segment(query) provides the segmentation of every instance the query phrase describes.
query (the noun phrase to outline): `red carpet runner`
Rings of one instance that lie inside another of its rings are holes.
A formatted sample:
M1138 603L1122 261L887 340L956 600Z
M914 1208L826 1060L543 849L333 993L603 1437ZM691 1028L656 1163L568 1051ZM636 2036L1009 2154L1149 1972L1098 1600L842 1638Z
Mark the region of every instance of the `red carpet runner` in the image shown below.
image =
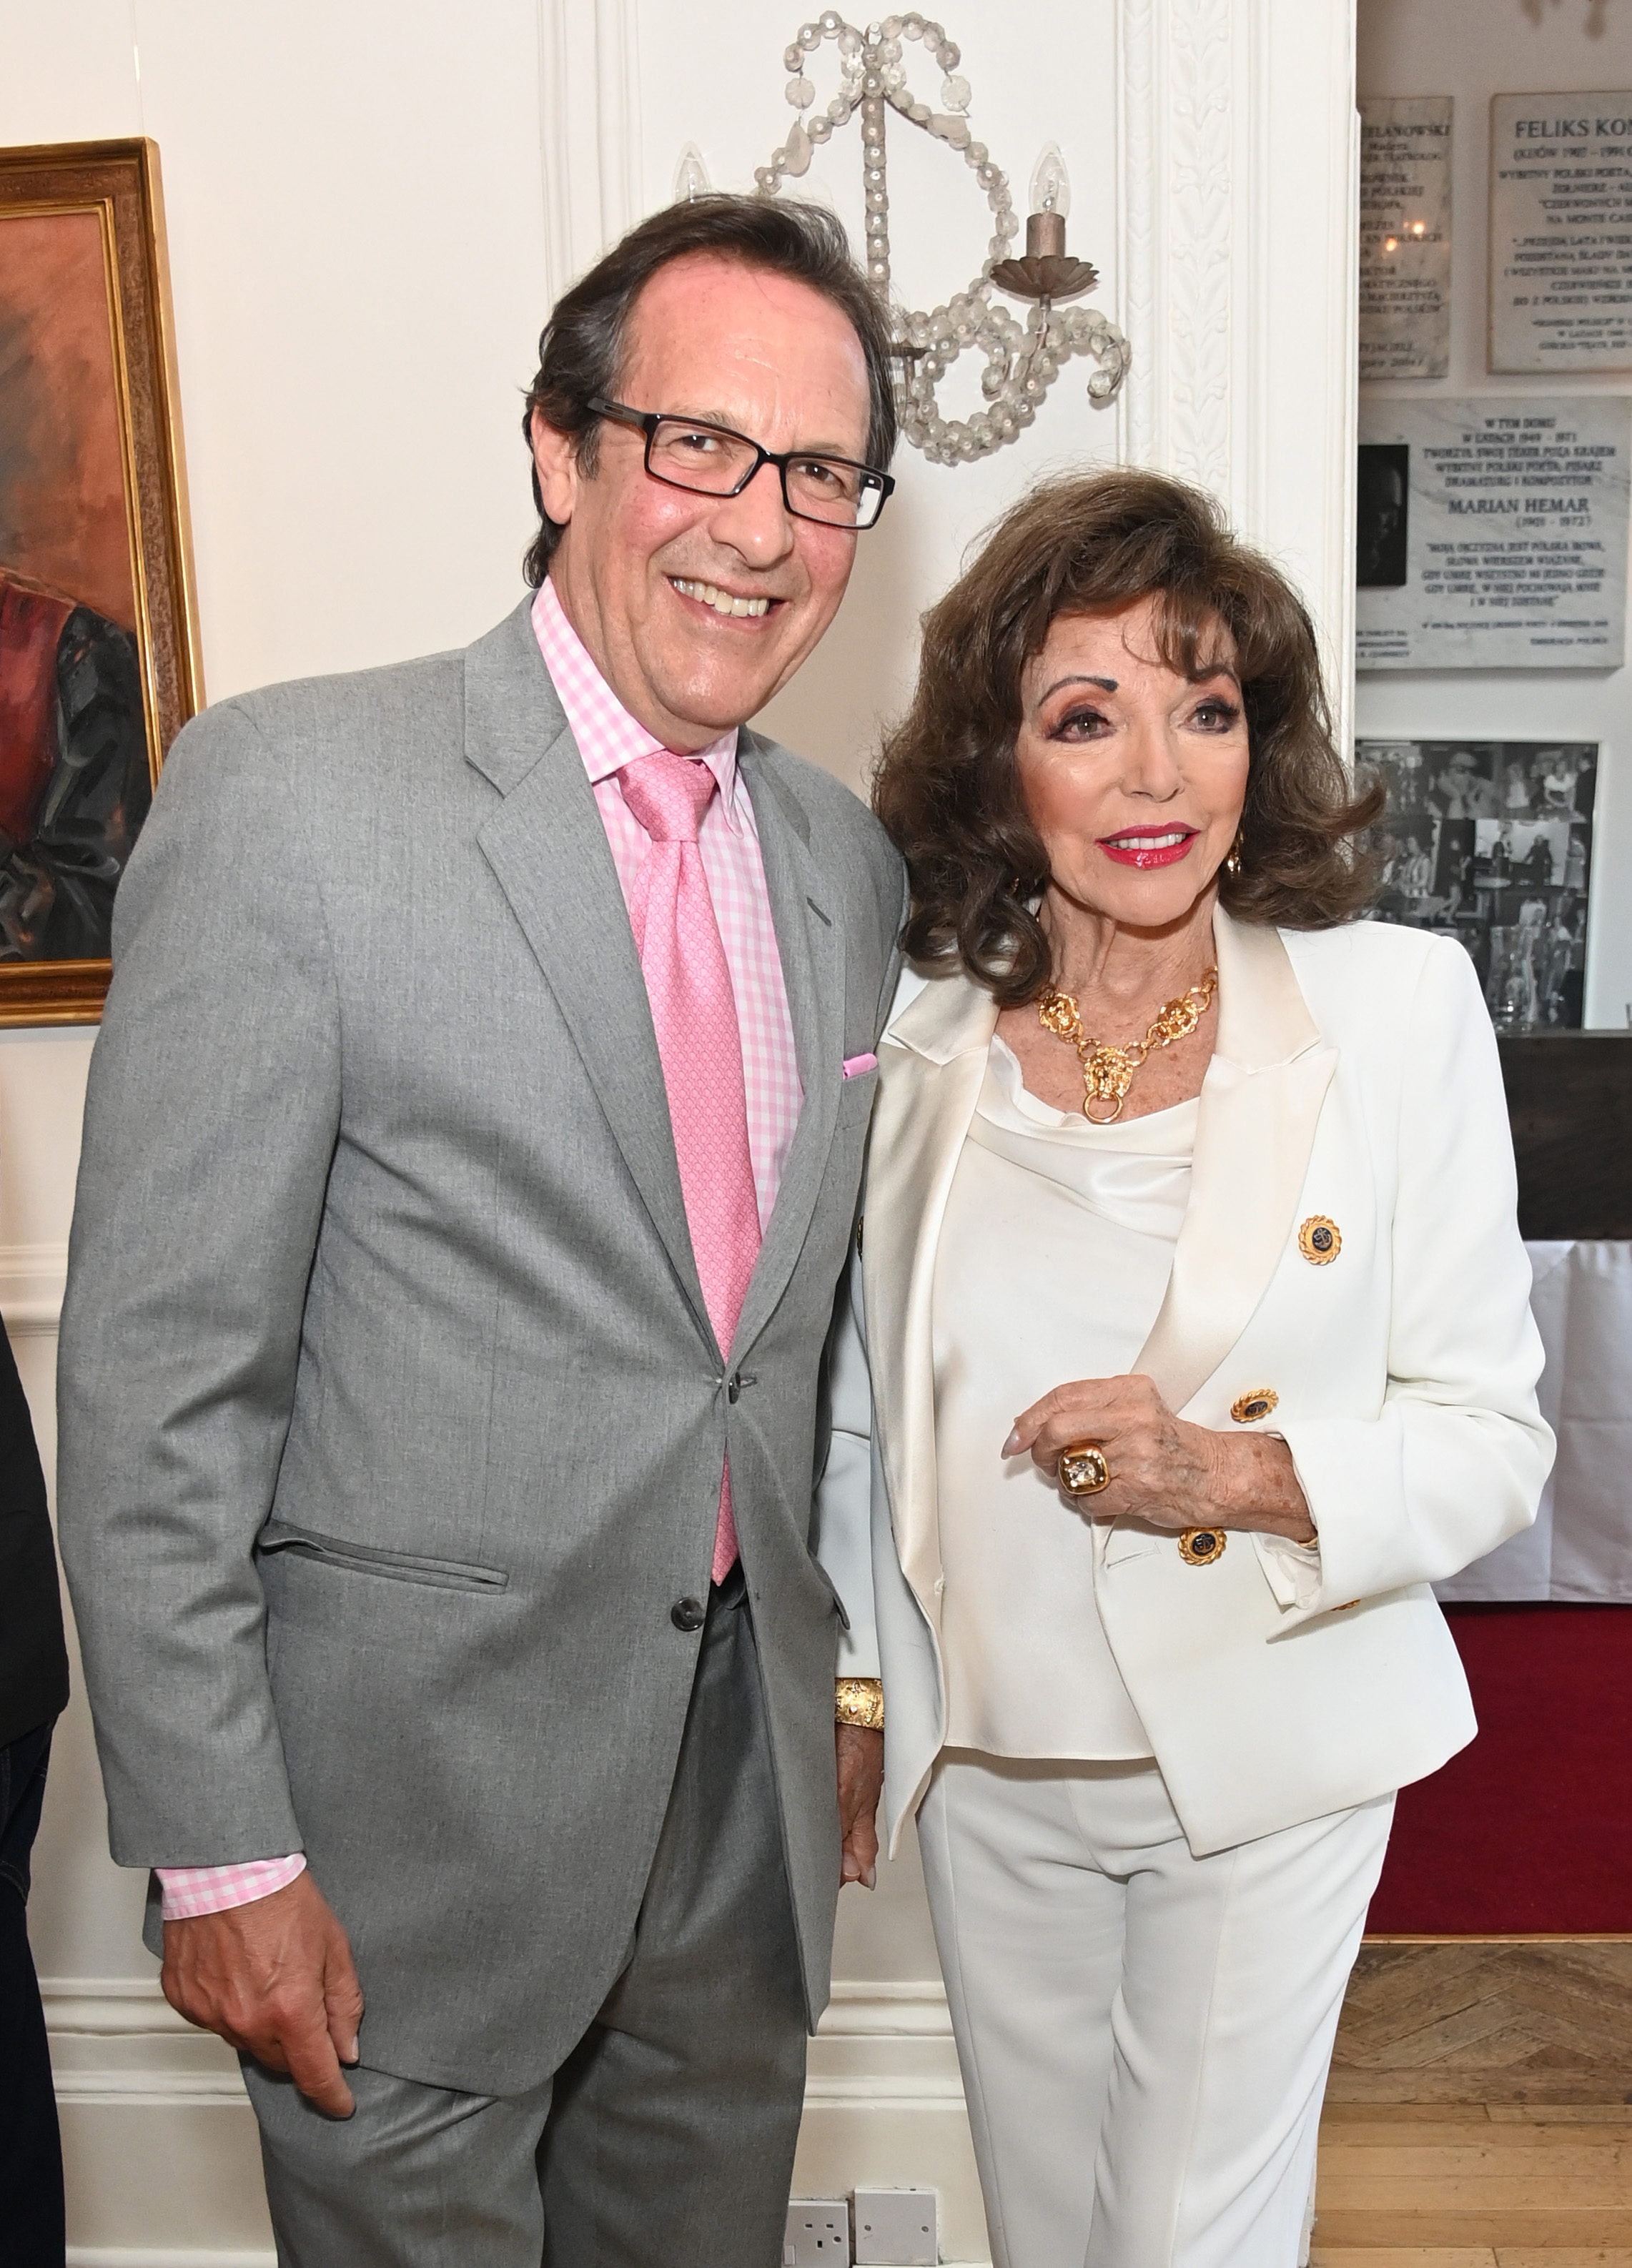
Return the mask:
M1402 1791L1385 1867L1369 1918L1370 1933L1429 1935L1632 1933L1632 1606L1517 1604L1447 1608L1447 1616L1467 1672L1481 1728L1479 1738L1436 1775Z

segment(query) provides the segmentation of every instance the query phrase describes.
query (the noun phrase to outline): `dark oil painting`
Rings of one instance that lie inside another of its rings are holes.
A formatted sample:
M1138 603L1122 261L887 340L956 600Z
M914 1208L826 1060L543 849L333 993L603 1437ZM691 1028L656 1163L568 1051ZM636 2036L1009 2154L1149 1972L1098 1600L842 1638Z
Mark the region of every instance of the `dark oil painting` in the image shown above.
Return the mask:
M0 961L89 959L107 955L114 891L151 797L148 747L137 650L135 588L114 379L114 340L100 215L83 212L0 217Z
M0 153L0 1021L77 1020L95 1012L105 988L114 895L149 806L165 747L197 702L196 643L189 633L177 427L163 358L162 254L154 151L144 144Z

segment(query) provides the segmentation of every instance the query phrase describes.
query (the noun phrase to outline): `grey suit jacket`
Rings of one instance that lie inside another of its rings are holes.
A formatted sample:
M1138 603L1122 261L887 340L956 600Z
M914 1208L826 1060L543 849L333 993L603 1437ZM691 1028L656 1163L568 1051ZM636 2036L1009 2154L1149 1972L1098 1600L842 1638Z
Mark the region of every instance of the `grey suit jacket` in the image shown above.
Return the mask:
M181 735L116 903L114 978L92 1065L61 1344L61 1526L107 1791L114 1858L129 1865L218 1863L301 1848L351 1937L367 2001L364 2054L375 2066L456 2088L497 2092L537 2081L581 2033L624 1959L676 1760L698 1641L670 1620L676 1600L705 1596L724 1451L751 1596L810 2015L826 2000L838 1862L831 1689L840 1609L810 1549L822 1351L850 1237L875 1074L844 1080L842 1060L873 1049L892 992L904 895L899 861L870 814L831 778L745 731L739 759L756 814L805 1091L802 1114L733 1346L717 1348L694 1267L647 998L601 817L523 607L465 652L251 695L213 708Z

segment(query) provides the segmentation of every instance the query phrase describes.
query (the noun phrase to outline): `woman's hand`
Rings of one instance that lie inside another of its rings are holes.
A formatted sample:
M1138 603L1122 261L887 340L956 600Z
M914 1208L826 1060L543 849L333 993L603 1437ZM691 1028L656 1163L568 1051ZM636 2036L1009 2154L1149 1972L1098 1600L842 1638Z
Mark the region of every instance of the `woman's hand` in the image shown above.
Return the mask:
M1036 1465L1054 1475L1063 1449L1088 1442L1101 1449L1111 1477L1103 1491L1071 1499L1089 1518L1104 1521L1127 1516L1170 1532L1210 1526L1281 1534L1299 1543L1313 1543L1316 1533L1286 1442L1270 1435L1228 1436L1174 1417L1149 1378L1131 1375L1060 1385L1020 1415L1003 1449L1005 1457L1030 1452Z

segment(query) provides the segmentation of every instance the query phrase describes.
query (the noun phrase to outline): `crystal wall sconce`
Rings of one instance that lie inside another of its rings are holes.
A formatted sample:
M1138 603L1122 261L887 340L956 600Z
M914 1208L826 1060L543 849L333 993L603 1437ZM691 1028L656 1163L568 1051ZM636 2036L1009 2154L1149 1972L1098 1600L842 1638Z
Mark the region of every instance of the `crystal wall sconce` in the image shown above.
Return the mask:
M890 309L898 370L897 390L903 436L933 461L954 465L984 457L1019 438L1067 360L1084 354L1097 365L1086 382L1089 398L1102 405L1115 398L1129 367L1132 350L1121 329L1092 307L1060 311L1060 302L1079 298L1097 283L1097 270L1065 252L1069 181L1057 146L1045 148L1033 176L1024 256L1013 255L1018 225L1007 177L971 133L969 83L956 73L961 53L939 25L915 12L889 16L862 30L831 9L803 26L786 50L786 99L797 114L785 142L754 178L766 196L808 172L815 151L860 114L868 276ZM968 288L931 312L909 310L892 298L885 121L890 110L960 154L985 195L993 219L986 260ZM986 405L965 419L942 416L935 394L941 379L965 350L985 354L980 387ZM915 97L908 85L903 41L919 41L942 74L939 111ZM838 90L820 111L809 63L830 41L838 49ZM995 293L1030 303L1023 327Z

